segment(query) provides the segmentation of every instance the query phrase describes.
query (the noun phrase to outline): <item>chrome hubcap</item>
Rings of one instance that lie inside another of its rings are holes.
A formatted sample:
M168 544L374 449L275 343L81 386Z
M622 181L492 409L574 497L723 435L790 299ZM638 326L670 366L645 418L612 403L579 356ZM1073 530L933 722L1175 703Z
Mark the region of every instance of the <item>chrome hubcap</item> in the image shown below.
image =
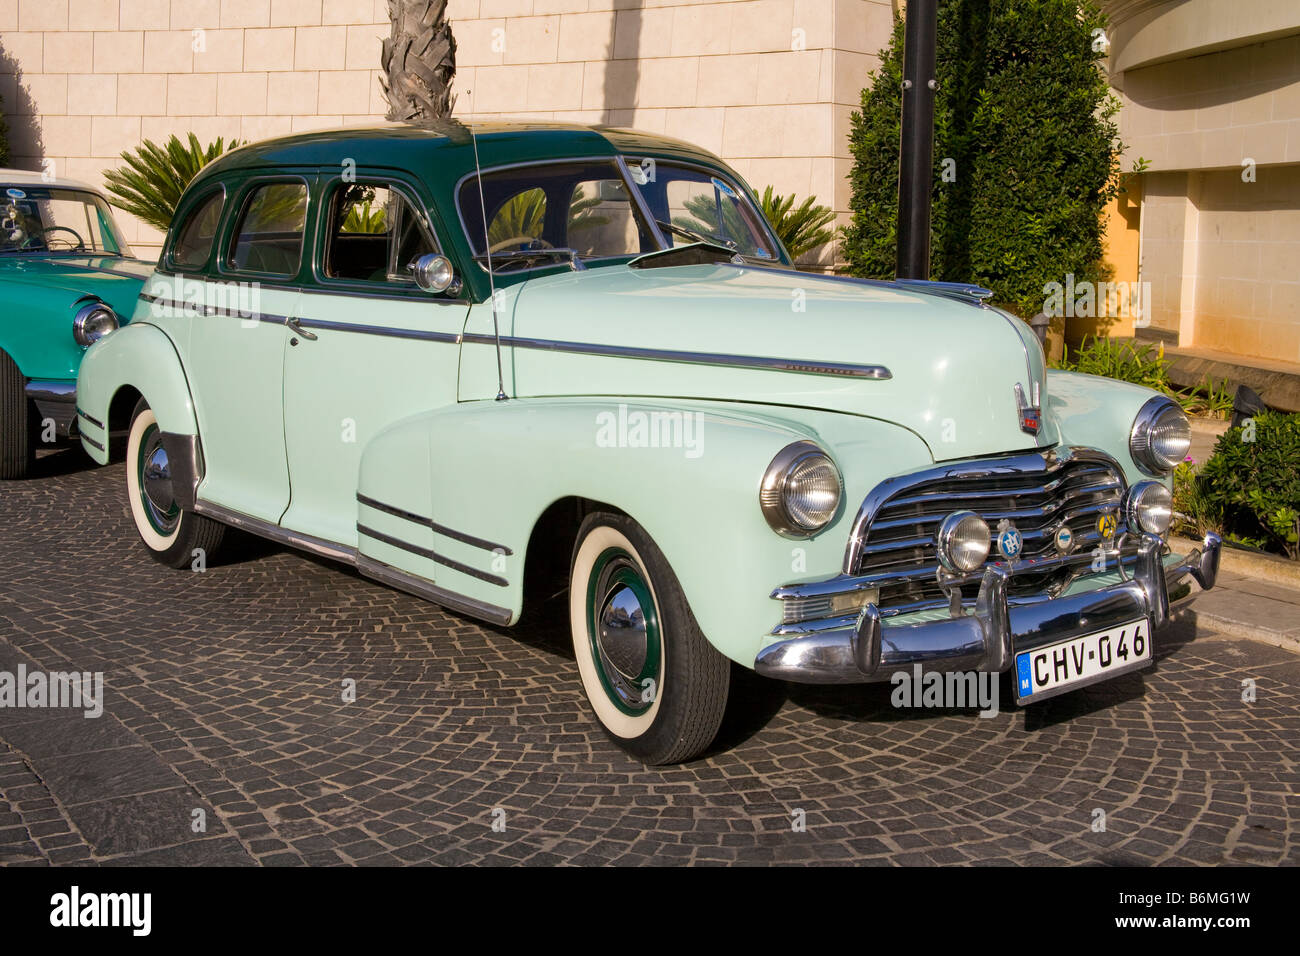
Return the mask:
M608 594L599 615L598 641L602 655L625 680L630 682L636 679L644 667L647 649L647 635L645 615L640 602L630 587L620 585Z
M141 499L150 523L160 534L168 535L175 529L180 517L180 511L175 502L169 459L161 441L161 433L155 425L147 431L141 443L139 458L139 472Z

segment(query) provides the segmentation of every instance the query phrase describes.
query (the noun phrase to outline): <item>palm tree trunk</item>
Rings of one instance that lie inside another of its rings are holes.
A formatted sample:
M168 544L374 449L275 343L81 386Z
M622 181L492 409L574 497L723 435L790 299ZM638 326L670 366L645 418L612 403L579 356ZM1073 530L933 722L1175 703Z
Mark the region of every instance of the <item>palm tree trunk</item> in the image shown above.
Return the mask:
M450 89L455 73L456 43L445 17L447 0L388 0L391 34L383 43L381 84L389 105L387 119L418 124L450 118L454 101Z

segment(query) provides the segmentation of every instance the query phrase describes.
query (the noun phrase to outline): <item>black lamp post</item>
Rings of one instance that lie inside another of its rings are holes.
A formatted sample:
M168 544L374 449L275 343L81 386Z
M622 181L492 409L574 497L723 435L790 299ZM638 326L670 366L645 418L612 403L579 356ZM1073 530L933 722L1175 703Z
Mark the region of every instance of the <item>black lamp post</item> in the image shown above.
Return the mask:
M906 0L903 70L896 273L898 278L925 279L929 277L930 232L933 159L934 107L937 87L936 68L937 0Z

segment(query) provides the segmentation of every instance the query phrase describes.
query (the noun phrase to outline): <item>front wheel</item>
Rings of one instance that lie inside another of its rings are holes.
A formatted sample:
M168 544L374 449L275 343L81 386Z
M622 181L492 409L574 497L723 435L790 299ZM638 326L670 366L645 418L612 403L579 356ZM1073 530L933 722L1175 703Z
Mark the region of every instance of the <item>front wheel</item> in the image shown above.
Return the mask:
M180 508L175 500L171 482L171 470L155 415L143 399L135 407L127 444L126 464L128 504L136 529L145 548L159 562L177 569L192 567L200 559L206 564L220 548L225 532L224 526L206 517Z
M625 750L651 765L679 763L699 755L709 746L721 725L726 707L730 667L728 660L708 643L696 622L671 567L651 538L630 517L609 513L593 513L584 520L577 537L570 573L570 620L575 656L586 695L601 726Z

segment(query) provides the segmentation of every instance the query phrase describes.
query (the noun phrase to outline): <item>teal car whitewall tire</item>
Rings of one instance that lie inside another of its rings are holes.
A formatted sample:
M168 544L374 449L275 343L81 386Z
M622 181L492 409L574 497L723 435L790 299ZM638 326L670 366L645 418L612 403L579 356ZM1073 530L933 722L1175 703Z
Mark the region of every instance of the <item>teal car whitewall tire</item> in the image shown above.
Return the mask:
M711 744L725 713L729 679L729 661L706 641L665 558L647 534L627 516L596 512L585 519L578 534L570 574L570 617L575 656L586 696L600 724L621 746L651 764L677 763L695 757Z
M127 444L126 463L128 504L130 513L142 543L156 560L175 569L193 567L200 558L205 565L220 547L226 527L203 516L181 509L172 494L170 469L156 417L145 401L141 399L134 412Z

